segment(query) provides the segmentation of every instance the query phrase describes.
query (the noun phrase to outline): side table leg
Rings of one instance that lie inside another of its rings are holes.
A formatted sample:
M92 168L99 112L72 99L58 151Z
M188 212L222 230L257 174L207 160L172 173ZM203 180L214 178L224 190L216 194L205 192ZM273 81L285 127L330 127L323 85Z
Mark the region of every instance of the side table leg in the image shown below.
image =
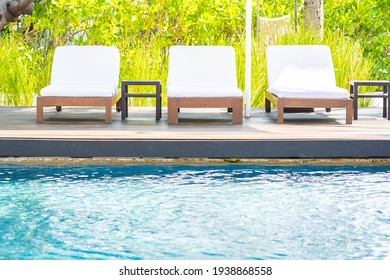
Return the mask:
M157 95L156 100L156 121L159 121L160 120L161 108L160 98Z
M383 118L386 118L388 114L387 113L388 107L387 109L388 105L387 107L388 103L388 99L390 98L386 97L384 97L383 100ZM386 96L387 92L388 94L388 90L387 86L383 86L383 95Z
M352 90L353 96L353 110L354 120L357 120L358 118L358 88L359 87L354 84L350 86L350 90Z
M156 121L159 121L161 118L161 84L157 84L156 87Z
M387 94L387 98L384 99L387 99L387 119L390 120L390 99L389 92L390 88L389 88L390 86L384 86L383 89L384 93Z
M127 97L125 97L122 93L121 104L122 102L121 107L121 119L124 120L126 119L127 115Z

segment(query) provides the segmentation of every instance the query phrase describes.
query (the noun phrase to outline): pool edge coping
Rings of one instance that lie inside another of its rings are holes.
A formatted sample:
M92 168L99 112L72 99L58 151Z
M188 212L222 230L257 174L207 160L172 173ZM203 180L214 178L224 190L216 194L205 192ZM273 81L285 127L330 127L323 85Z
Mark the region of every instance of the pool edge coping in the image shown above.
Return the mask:
M223 159L211 158L155 158L125 157L121 158L115 157L111 158L107 157L79 158L67 157L7 157L3 158L0 158L0 164L29 165L242 165L255 164L269 166L277 165L278 166L282 165L289 166L299 165L338 166L390 166L390 158L339 158L319 159L299 158L295 159L273 158L254 158L250 159L246 158L227 158Z

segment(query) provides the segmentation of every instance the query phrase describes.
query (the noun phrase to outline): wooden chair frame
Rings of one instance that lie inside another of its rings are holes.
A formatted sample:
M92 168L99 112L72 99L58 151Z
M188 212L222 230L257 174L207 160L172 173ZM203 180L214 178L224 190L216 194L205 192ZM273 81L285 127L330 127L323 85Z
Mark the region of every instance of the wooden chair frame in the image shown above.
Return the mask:
M73 97L51 96L39 96L37 99L37 104L36 108L37 112L37 123L43 123L43 106L57 106L57 111L61 111L61 106L101 106L105 107L105 124L112 124L112 106L116 104L116 109L119 113L121 109L120 100L121 98L120 91L119 89L113 97Z
M232 113L232 124L242 124L243 114L243 109L242 98L238 97L212 97L214 98L206 97L172 97L168 99L168 124L178 124L178 113L180 110L180 108L224 108L231 109Z
M266 91L265 98L265 110L267 113L271 112L271 103L275 105L277 109L277 124L284 124L284 108L320 108L318 107L327 108L346 108L346 124L352 124L353 106L353 100L349 98L342 99L340 98L336 99L316 98L280 98Z
M242 124L243 112L242 113L243 101L242 91L238 88L237 79L235 49L230 46L174 46L170 48L169 54L168 77L166 86L168 99L168 125L178 124L179 113L181 108L226 108L228 112L232 112L232 124Z

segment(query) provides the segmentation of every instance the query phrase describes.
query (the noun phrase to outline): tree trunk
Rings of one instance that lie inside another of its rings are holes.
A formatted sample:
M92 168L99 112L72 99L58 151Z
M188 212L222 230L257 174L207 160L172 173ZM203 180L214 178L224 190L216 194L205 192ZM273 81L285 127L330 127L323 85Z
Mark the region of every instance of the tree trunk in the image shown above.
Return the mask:
M0 0L0 30L2 30L5 25L9 22L14 22L18 20L19 16L24 14L28 15L32 15L34 5L33 0Z
M317 30L321 37L323 33L324 17L324 11L323 0L304 0L304 9L303 16L304 24L305 28L315 30Z

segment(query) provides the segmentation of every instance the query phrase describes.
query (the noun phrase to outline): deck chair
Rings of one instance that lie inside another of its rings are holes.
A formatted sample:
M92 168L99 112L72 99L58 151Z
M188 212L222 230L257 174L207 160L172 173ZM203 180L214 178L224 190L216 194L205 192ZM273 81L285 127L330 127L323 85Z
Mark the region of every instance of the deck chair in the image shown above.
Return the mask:
M243 109L242 100L243 96L242 91L237 87L235 53L233 47L221 46L175 46L170 48L169 55L168 78L166 89L168 98L168 124L178 124L178 113L181 108L226 108L232 110L232 124L242 124Z
M37 99L37 123L43 123L43 106L56 106L57 111L61 111L63 106L105 106L105 123L112 123L112 108L113 104L117 104L117 110L120 111L120 91L118 88L120 61L120 57L118 49L114 47L102 46L64 46L56 48L53 60L50 85L46 86L41 90L40 95Z
M298 46L267 46L266 61L268 81L268 88L265 97L265 109L268 114L271 110L271 102L277 107L277 123L284 123L283 114L285 108L315 108L322 107L330 111L330 108L346 108L346 124L352 124L352 100L347 90L336 86L335 74L330 50L329 47L321 45L302 45Z

